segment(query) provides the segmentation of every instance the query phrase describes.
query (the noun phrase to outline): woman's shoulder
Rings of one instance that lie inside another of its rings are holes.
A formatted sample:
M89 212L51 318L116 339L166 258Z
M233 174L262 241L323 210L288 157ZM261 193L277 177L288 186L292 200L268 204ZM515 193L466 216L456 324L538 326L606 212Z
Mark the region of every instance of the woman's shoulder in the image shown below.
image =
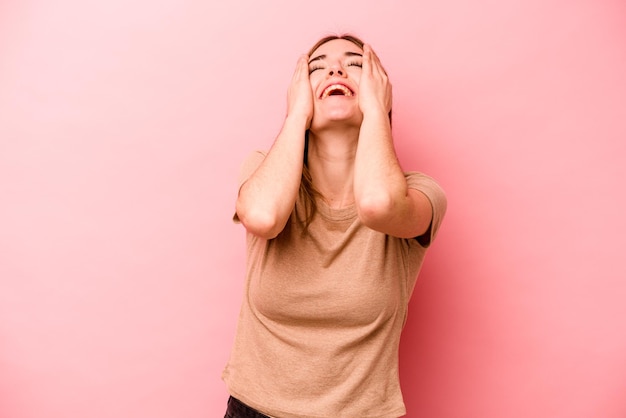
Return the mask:
M404 173L407 184L408 187L422 191L431 191L435 193L445 195L444 191L440 184L432 177L424 173L417 171L408 171Z

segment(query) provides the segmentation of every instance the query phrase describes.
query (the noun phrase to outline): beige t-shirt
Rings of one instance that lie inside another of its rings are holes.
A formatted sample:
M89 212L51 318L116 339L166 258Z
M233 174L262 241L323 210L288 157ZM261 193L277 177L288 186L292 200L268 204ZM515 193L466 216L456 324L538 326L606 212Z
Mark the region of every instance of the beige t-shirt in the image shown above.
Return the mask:
M359 220L354 206L334 210L320 201L317 214L305 235L296 217L304 218L302 202L298 201L287 226L275 239L265 240L247 233L247 262L244 295L234 346L223 376L231 395L252 407L272 417L365 418L395 418L405 414L398 373L398 351L400 336L406 318L408 305L426 250L436 233L446 209L446 195L432 178L412 171L406 175L408 186L426 193L433 206L433 221L429 232L418 239L402 239L389 236L366 227ZM264 159L264 153L254 153L242 169L241 184Z

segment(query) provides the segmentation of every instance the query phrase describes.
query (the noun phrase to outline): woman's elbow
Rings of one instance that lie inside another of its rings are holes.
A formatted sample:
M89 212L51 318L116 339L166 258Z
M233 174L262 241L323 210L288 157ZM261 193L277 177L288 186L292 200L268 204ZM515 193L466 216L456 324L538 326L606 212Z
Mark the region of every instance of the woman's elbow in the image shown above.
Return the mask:
M264 239L273 239L281 232L284 226L277 221L277 217L272 214L268 211L257 208L242 208L238 205L237 210L236 208L238 218L248 232Z
M358 216L362 223L368 226L374 226L385 220L389 215L393 209L393 201L389 195L385 194L379 194L377 195L373 195L365 196L357 200L356 204Z

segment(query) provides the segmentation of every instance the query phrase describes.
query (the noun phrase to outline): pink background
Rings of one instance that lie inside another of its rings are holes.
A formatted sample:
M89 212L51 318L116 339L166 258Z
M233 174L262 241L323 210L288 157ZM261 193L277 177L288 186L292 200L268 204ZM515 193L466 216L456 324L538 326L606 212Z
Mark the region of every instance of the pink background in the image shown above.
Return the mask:
M227 395L220 377L234 334L243 283L244 231L232 222L238 165L250 150L269 147L285 113L285 93L298 55L326 32L354 32L374 45L394 83L394 131L400 158L405 168L419 169L437 178L449 195L449 212L416 288L401 350L401 375L409 417L450 418L624 418L626 414L626 269L623 255L626 232L626 4L621 0L443 0L435 2L367 1L157 1L6 0L0 4L0 414L1 418L222 417Z

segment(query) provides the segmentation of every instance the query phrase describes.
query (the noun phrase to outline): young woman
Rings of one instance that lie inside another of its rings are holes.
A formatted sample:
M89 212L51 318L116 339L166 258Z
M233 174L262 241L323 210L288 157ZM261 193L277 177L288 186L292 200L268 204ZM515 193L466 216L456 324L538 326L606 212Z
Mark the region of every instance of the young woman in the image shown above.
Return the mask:
M331 418L398 417L405 414L398 374L398 351L400 335L406 319L408 303L426 251L433 240L446 210L446 195L432 178L417 172L404 173L396 158L391 131L392 90L386 73L374 51L357 38L349 35L322 38L307 55L299 58L288 92L288 109L284 124L269 152L252 153L242 168L234 221L242 223L247 232L247 261L245 290L235 342L223 376L231 395L225 417L306 417Z

